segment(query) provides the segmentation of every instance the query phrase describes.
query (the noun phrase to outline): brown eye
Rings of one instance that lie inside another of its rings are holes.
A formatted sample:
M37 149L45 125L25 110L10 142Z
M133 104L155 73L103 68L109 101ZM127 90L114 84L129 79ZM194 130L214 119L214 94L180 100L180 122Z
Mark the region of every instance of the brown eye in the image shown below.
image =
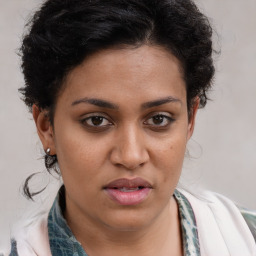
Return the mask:
M101 116L91 116L89 117L88 117L83 120L82 121L83 124L90 127L105 127L112 124L111 123L111 122L106 119L105 117Z
M144 122L147 125L155 127L166 127L171 124L174 120L174 119L166 114L157 114L152 116Z
M164 121L165 118L163 117L165 116L159 115L152 117L152 122L156 125L161 125Z
M91 122L94 126L98 126L102 124L104 119L104 118L100 116L96 116L91 118Z

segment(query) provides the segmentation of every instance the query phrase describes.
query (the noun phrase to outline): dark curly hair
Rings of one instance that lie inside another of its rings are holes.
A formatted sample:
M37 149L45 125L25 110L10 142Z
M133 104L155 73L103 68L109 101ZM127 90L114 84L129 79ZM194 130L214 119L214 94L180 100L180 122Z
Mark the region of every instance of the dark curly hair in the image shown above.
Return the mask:
M207 102L207 91L209 90L214 73L214 69L212 57L212 29L207 18L202 14L192 0L58 0L47 0L34 15L28 25L28 31L24 36L22 45L20 50L22 58L22 68L25 79L25 86L20 91L27 106L31 109L34 103L42 110L48 110L50 122L54 125L54 111L57 98L67 74L89 56L101 50L117 46L131 46L138 47L144 44L161 46L172 53L180 61L186 84L188 113L190 113L195 97L200 97L200 107L204 107ZM57 156L51 156L45 155L46 170L50 171L57 164ZM26 181L24 187L24 193L30 198L37 193L31 194L27 185L31 175Z

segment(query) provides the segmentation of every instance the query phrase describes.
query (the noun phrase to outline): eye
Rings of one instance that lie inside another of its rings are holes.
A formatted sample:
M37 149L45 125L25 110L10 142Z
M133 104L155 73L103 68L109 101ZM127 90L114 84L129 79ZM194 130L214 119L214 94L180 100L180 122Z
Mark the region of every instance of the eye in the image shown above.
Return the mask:
M174 120L173 118L166 114L164 114L158 113L160 114L156 114L152 116L144 122L144 124L155 127L158 128L156 127L163 128L168 127Z
M106 118L102 116L98 115L92 115L94 116L89 116L85 118L82 121L81 119L82 124L88 127L95 128L102 128L112 125L112 123Z

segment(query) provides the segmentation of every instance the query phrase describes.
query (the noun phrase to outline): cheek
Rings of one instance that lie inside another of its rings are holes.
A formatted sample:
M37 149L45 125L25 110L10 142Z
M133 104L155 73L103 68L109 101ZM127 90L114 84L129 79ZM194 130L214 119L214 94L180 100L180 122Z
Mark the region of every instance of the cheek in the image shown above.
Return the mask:
M60 168L64 181L65 179L69 182L76 182L81 184L87 180L92 178L96 175L99 168L105 161L106 149L103 144L100 145L91 138L84 135L86 134L78 129L75 132L73 128L71 134L67 126L65 129L60 130L56 133L55 142L57 155Z
M158 148L159 150L155 152L154 159L154 164L156 165L157 169L162 170L162 174L163 178L162 182L164 183L168 183L168 184L177 182L179 178L182 168L185 153L186 147L186 137L184 136L173 136L160 143L159 144Z
M75 202L83 202L82 205L94 204L94 198L100 193L104 179L104 174L101 173L102 167L104 161L102 156L99 151L100 146L94 146L82 140L69 138L63 138L58 146L58 159L63 181L65 185L67 195ZM79 137L78 135L73 137Z

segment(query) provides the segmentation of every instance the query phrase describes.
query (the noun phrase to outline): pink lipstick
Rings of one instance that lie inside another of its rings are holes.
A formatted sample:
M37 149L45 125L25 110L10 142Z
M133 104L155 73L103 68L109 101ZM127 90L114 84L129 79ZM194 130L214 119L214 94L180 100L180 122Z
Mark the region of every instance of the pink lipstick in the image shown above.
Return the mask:
M122 178L124 179L119 179L112 182L105 186L104 189L106 191L110 198L116 202L121 205L135 205L140 203L144 201L148 196L152 188L151 184L143 179L142 178L128 179Z

